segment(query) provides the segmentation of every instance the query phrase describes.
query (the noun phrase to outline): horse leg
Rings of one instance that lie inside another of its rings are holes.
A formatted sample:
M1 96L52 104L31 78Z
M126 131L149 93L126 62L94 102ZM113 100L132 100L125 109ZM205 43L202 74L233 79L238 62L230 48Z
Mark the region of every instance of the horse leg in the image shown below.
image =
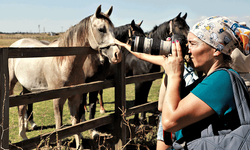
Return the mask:
M54 115L55 119L56 129L60 129L60 128L62 125L62 120L63 110L63 106L66 100L66 98L56 98L58 99L53 99ZM61 141L60 140L56 143L58 143L57 146L60 150L61 145Z
M76 95L74 96L73 96L69 98L68 99L68 105L70 110L72 125L73 126L78 123L80 122L79 112L81 97L83 95ZM82 144L80 144L81 142L81 133L75 135L76 147L77 149L81 149L82 150L83 148Z
M37 128L37 126L35 122L33 120L33 103L29 104L28 105L28 109L26 110L25 117L25 129L28 130L28 121L29 121L31 125L31 129L33 130ZM22 94L23 92L23 94L30 93L30 91L28 91L24 86L23 88Z
M19 130L19 134L22 138L24 140L28 139L26 135L26 131L24 126L25 124L24 117L26 109L26 106L28 105L19 105L18 107L17 105L18 111L18 118ZM18 81L14 75L15 74L10 73L9 76L9 95L13 95L13 92L15 85L17 82Z
M82 94L81 102L79 108L79 113L80 121L83 121L81 122L86 121L85 114L87 107L86 109L87 102L86 104L87 100L87 93L83 93L85 94Z
M26 109L26 106L28 105L21 105L16 107L18 107L18 116L19 130L19 134L22 138L24 140L28 139L26 135L26 131L24 127L24 117ZM10 66L13 66L12 61L9 61L9 95L13 95L14 94L13 91L15 86L18 81L14 73L14 71L12 67Z
M102 114L106 113L105 112L103 101L103 90L99 90L100 102L100 113Z
M89 119L93 119L95 117L96 107L96 101L98 94L99 91L93 91L95 92L90 92L89 95ZM92 132L92 138L96 138L100 136L99 135L95 129L93 129Z
M82 98L83 102L80 104L83 104L83 109L84 107L85 112L88 112L87 107L87 93L84 93L83 96L83 100ZM82 108L81 105L80 108ZM80 116L80 118L81 118L81 117Z
M19 105L18 107L18 111L19 125L19 134L23 139L24 140L28 139L26 135L26 131L24 126L25 122L24 121L24 117L26 110L27 105Z
M95 92L90 92L89 95L89 113L90 111L89 115L89 119L93 119L95 117L96 107L96 100L98 93L98 91L93 91Z
M147 100L150 89L153 81L145 81L147 82L135 83L135 100L134 104L135 106L140 105L148 102L147 101ZM135 124L138 125L139 125L139 114L135 114L134 119ZM146 112L142 112L141 115L141 119L144 123L146 120Z
M34 122L33 117L33 102L32 104L28 104L28 108L26 112L27 113L27 117L29 117L29 122L31 125L31 129L34 130L37 128L37 124Z

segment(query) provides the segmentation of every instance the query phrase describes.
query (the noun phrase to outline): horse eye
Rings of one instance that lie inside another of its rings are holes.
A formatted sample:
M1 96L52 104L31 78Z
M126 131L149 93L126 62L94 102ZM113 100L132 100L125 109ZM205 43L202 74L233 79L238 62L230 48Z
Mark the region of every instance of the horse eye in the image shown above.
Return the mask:
M106 33L106 28L99 28L98 30L103 33Z
M179 26L179 30L180 28L181 30L185 28L183 26Z

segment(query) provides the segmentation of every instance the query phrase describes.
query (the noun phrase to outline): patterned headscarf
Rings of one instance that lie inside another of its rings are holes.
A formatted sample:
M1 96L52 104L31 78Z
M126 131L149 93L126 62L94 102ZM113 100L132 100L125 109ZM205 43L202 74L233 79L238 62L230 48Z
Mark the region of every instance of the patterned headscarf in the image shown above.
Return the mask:
M190 32L194 34L200 39L209 45L215 48L225 54L230 55L235 48L239 48L245 55L249 55L250 40L249 42L250 36L250 30L248 27L241 25L235 21L233 21L226 17L222 16L213 16L215 17L210 17L199 22L195 25L193 27Z

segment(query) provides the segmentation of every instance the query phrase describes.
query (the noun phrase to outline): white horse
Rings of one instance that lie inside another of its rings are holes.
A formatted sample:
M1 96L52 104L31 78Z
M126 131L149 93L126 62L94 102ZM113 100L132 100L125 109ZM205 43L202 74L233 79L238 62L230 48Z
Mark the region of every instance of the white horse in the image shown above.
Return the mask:
M26 89L31 92L35 91L55 89L65 86L80 84L85 82L85 74L83 69L83 65L88 55L80 55L54 57L20 58L9 58L9 64L10 94L13 94L13 89L17 81ZM77 46L88 47L98 51L102 60L104 55L109 59L110 63L117 63L121 61L121 51L114 43L115 38L113 33L114 27L109 17L112 12L112 6L107 12L103 13L101 11L101 4L97 9L94 15L92 15L84 19L79 23L66 31L59 40L48 45L43 44L39 41L32 39L21 39L11 45L11 47L44 47L48 46L55 47L68 47ZM53 100L54 112L56 125L56 129L59 129L62 125L62 120L63 106L67 98L72 121L72 126L79 122L79 107L82 94L69 97L62 97ZM27 105L22 105L18 106L19 122L19 134L24 140L27 139L26 132L24 126L24 116ZM82 145L80 145L80 133L75 136L77 148L83 149Z

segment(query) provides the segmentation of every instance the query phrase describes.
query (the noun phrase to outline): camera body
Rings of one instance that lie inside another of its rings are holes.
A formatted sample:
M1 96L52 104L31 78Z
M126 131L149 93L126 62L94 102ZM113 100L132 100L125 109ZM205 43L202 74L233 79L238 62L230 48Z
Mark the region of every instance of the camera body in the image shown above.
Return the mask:
M167 41L156 39L144 37L135 36L132 38L131 49L132 51L145 53L155 55L167 55L172 53L172 42L177 40L180 42L182 50L183 56L184 57L187 52L187 40L185 36L183 35L177 34L173 34L175 35L171 36L171 41Z

